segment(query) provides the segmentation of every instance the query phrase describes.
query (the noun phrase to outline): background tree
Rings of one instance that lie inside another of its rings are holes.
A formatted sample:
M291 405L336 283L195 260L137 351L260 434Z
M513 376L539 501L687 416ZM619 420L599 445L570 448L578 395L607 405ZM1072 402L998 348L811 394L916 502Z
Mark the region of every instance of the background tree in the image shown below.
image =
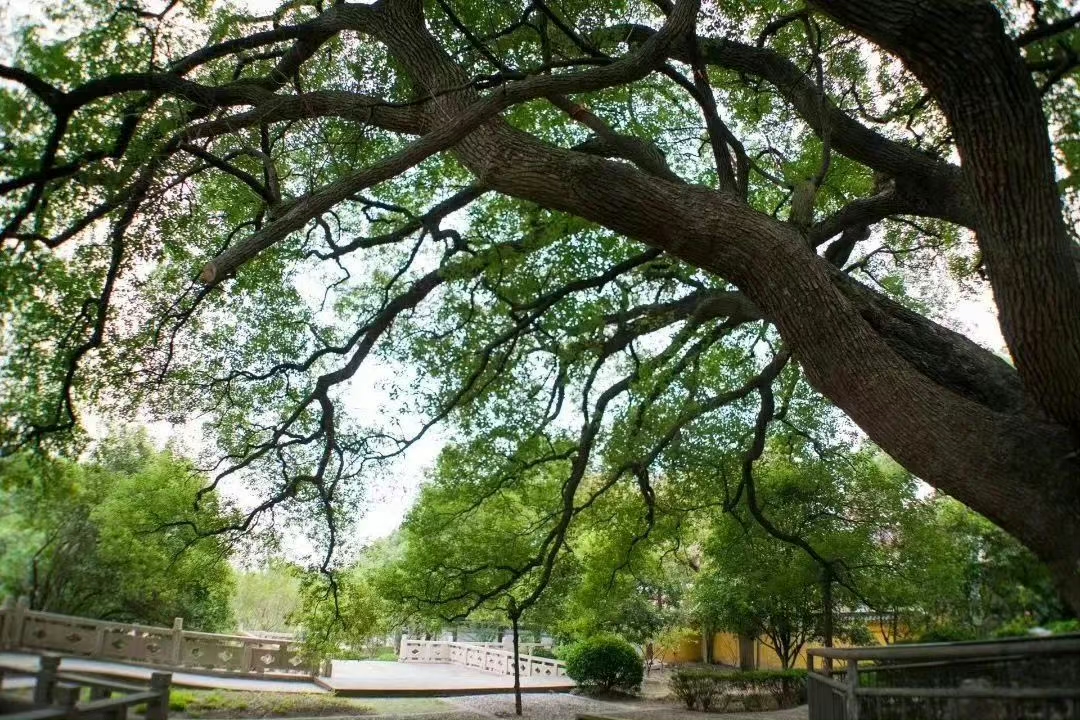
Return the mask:
M616 634L642 649L668 631L685 622L681 604L688 585L690 570L672 548L679 536L674 516L662 512L650 519L642 506L639 488L622 487L606 493L578 519L568 545L573 555L576 573L567 591L564 605L553 627L560 637L579 640L602 634Z
M958 603L963 556L938 520L934 502L918 498L915 479L885 458L870 452L836 453L821 457L798 452L778 441L762 461L756 485L755 511L743 507L711 517L711 534L704 546L702 571L693 584L697 616L723 630L757 637L774 650L785 668L790 667L806 643L815 639L831 646L834 636L856 642L871 641L859 616L868 612L893 616L891 641L901 631L908 633Z
M500 463L489 455L485 446L449 447L442 452L431 481L423 487L402 528L404 551L398 562L384 568L377 582L383 597L406 612L451 623L464 619L479 611L499 611L509 622L513 636L515 711L522 714L520 674L520 630L530 611L551 615L539 603L546 590L548 602L558 602L566 563L550 566L539 563L533 558L556 537L561 498L558 478L544 473L526 472L516 463Z
M640 482L675 473L671 453L682 443L743 452L746 462L723 501L753 492L753 465L777 425L798 420L793 375L823 394L904 467L1013 533L1047 565L1074 610L1080 610L1080 288L1075 230L1077 164L1076 10L1066 3L974 0L812 0L796 7L777 2L530 2L384 0L373 4L290 2L264 18L198 3L153 8L83 0L49 14L63 33L19 28L13 64L1 66L4 163L0 186L2 337L0 436L6 449L63 442L82 409L204 422L218 456L217 479L249 479L263 494L242 528L263 512L322 511L326 569L368 472L443 421L463 445L482 440L505 458L547 444L559 450L531 457L561 472L563 502L551 538L525 566L551 572L572 524L595 490ZM946 267L961 282L992 289L1012 364L934 319ZM348 410L349 389L377 358L410 365L388 381L388 407L375 418ZM420 413L419 421L395 425L396 410ZM572 451L554 441L576 427Z
M300 608L301 586L297 568L280 561L271 561L262 567L245 570L236 574L236 584L231 605L238 629L244 631L291 632L296 628L292 621Z
M188 462L168 451L155 451L141 435L118 435L105 440L86 463L45 462L21 456L0 460L0 479L5 509L0 540L3 547L0 583L7 594L27 596L33 609L109 620L171 626L174 617L183 617L188 627L205 631L226 631L234 626L230 603L236 581L229 560L233 549L227 536L201 537L197 529L228 523L233 515L213 494L203 495L197 510L193 510L195 496L207 483Z
M299 607L290 619L299 627L303 640L304 652L313 660L374 655L373 641L380 640L387 632L387 619L393 615L363 574L354 570L329 576L319 573L301 574L301 587Z
M1073 615L1062 601L1046 568L1022 545L988 521L950 498L940 496L931 504L936 514L936 538L926 545L951 564L948 583L936 586L925 596L937 601L922 617L921 629L933 633L958 634L962 637L985 637L1004 631L1014 634L1038 625L1047 625Z

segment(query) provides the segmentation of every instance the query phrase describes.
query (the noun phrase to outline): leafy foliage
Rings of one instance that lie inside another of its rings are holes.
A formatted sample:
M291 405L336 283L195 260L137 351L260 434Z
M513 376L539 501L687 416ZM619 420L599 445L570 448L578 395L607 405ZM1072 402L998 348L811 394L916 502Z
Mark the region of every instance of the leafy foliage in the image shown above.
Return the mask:
M698 617L712 626L738 634L760 636L776 652L784 667L790 667L806 642L823 637L826 610L834 614L834 636L867 641L861 620L845 628L844 611L864 607L915 610L919 598L939 597L950 585L949 553L928 561L925 546L933 516L916 496L914 480L884 458L865 453L841 453L826 459L779 452L763 460L757 479L759 512L774 532L767 532L753 516L741 510L716 517L705 550L706 562L694 589ZM826 588L831 595L832 609L826 608Z
M0 543L3 547L0 583L6 593L27 596L33 609L118 621L171 626L174 617L183 617L188 628L206 631L231 630L234 621L229 601L236 583L229 562L232 547L227 536L201 537L198 530L229 524L233 515L214 494L203 495L196 511L193 502L206 481L185 460L169 451L155 451L141 435L116 435L103 442L88 462L45 462L26 455L0 460L0 485L6 510L0 521Z
M643 663L633 646L623 639L613 635L598 635L581 641L568 648L563 656L567 673L580 687L590 690L605 692L619 691L634 692L639 688L644 676Z
M273 632L290 632L294 627L291 620L300 606L300 584L296 569L282 562L272 562L264 567L237 573L235 591L232 598L232 609L238 629Z
M330 580L320 575L306 575L301 578L300 606L290 619L300 627L304 653L313 663L325 659L354 657L371 648L373 641L386 630L386 619L391 615L365 578L355 573L337 574Z
M834 2L791 9L779 2L649 3L638 0L511 4L459 0L362 4L298 0L262 16L203 0L152 9L145 2L63 1L42 10L50 26L22 23L0 92L4 158L0 180L0 450L79 450L79 411L200 425L217 481L237 482L259 500L231 525L247 531L264 518L303 525L327 572L371 481L438 426L454 441L438 480L410 522L401 571L383 583L427 622L501 607L554 617L542 587L581 576L567 635L614 628L638 640L674 625L684 567L667 573L644 541L682 542L683 509L708 505L760 521L754 477L797 473L768 467L776 441L800 444L799 459L862 439L830 398L908 468L1011 527L1055 565L1080 608L1073 529L1059 535L1034 528L1006 490L1041 499L1039 516L1072 529L1080 502L1075 491L1078 281L1062 270L1075 244L1077 136L1075 25L1064 2L949 3L964 30L938 28L950 52L959 39L996 37L966 50L1005 49L977 72L1011 71L1011 103L975 95L950 102L941 89L968 90L967 78L926 78L955 64L907 61L934 44L890 41L888 22L863 27ZM919 601L898 578L860 575L855 557L898 566L868 529L890 520L870 503L865 519L777 528L894 614ZM1019 371L945 326L953 281L978 292L992 282ZM843 467L778 484L777 503L835 512ZM964 121L988 123L1015 106L1027 113L1025 145L985 142ZM421 575L420 542L430 544L440 584ZM611 612L588 601L619 582ZM447 518L459 519L462 550L448 541ZM1031 181L1001 167L1042 172Z
M422 487L420 495L401 529L402 554L380 570L375 578L381 594L407 614L445 622L470 616L478 610L498 610L504 617L532 609L549 583L559 581L533 560L549 546L557 515L553 512L560 501L557 477L538 472L518 478L508 474L513 471L486 457L482 449L452 447L443 452L431 481ZM532 611L543 612L543 606Z

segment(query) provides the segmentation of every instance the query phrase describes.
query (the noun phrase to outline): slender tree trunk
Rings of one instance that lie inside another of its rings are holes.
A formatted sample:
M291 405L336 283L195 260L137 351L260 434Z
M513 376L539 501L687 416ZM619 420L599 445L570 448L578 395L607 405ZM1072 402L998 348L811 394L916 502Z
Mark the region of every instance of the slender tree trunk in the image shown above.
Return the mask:
M522 716L522 700L520 670L519 631L519 613L516 609L512 609L510 617L512 623L513 643L514 679L515 709L515 715Z
M833 582L832 568L827 566L824 570L822 587L823 597L823 625L822 629L824 646L828 648L833 647L834 637L833 598L832 588Z

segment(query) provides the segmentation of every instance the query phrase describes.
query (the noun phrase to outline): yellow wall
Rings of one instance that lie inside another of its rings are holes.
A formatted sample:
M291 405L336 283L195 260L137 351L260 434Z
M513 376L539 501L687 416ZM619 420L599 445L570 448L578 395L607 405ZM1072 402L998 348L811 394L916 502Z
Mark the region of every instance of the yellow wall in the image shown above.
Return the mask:
M722 632L712 635L712 655L714 662L735 667L739 667L739 637L731 633ZM663 659L664 664L674 664L700 662L703 660L701 638L688 637L682 641L676 651ZM754 651L758 669L781 669L781 662L775 651L757 638ZM896 641L891 625L883 621L875 620L867 623L867 627L875 644L892 643ZM810 643L802 648L795 661L793 667L805 668L807 664L807 649L822 646L818 643ZM907 627L897 627L895 634L902 638L907 634ZM847 646L844 642L837 640L835 645L839 647Z
M730 633L717 633L712 637L713 644L712 649L714 662L720 663L736 667L740 665L739 639L737 635ZM759 639L754 642L754 655L758 669L782 669L782 665L777 653ZM805 647L800 653L795 662L795 667L805 667L806 661Z
M687 637L682 639L674 653L663 658L664 664L676 664L697 662L701 662L701 638Z
M715 662L731 665L737 667L739 664L739 641L738 636L730 633L715 633L712 638L712 655Z

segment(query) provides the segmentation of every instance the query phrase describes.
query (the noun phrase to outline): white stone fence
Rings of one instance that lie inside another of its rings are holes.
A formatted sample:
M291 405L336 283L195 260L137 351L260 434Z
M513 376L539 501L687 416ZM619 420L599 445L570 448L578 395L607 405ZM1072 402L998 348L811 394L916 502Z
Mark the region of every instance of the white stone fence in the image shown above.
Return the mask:
M313 668L302 658L300 643L242 636L185 631L181 617L176 619L172 628L110 622L29 610L25 602L12 603L9 598L0 609L0 649L35 652L49 652L110 661L139 663L159 667L233 675L262 675L313 676Z
M445 641L427 641L402 638L399 656L400 662L423 663L447 663L460 665L502 675L514 675L513 651L502 644L488 643L472 643ZM558 660L524 654L520 654L520 672L522 677L549 678L566 677L565 664Z

